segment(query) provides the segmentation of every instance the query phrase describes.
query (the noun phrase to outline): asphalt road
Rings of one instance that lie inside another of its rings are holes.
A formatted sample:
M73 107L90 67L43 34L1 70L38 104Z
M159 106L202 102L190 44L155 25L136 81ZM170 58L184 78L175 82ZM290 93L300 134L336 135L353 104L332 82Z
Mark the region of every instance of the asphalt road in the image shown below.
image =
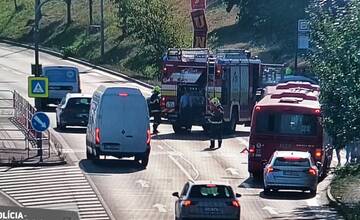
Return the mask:
M170 125L160 125L160 134L152 138L152 148L149 166L144 170L137 164L130 160L120 160L108 158L96 165L85 159L85 128L70 128L62 132L56 130L55 113L49 112L52 127L57 134L64 143L68 158L72 158L74 164L79 166L95 185L98 191L111 211L112 216L116 219L174 219L174 206L175 198L171 197L172 192L181 190L183 185L188 179L201 180L215 180L228 181L236 191L242 194L240 201L242 209L241 219L340 219L336 212L328 207L325 197L325 190L329 181L329 177L319 184L318 195L312 198L305 194L294 192L283 192L270 196L263 196L261 183L250 178L247 171L247 153L240 153L247 145L249 128L238 126L236 134L225 139L222 148L211 151L208 148L209 143L199 127L194 127L194 131L187 135L175 136ZM30 65L33 61L33 54L31 50L0 44L0 89L15 89L27 97L27 78L30 74ZM122 78L110 75L91 68L41 53L40 60L43 65L75 65L81 70L81 84L83 92L92 93L96 87L102 84L132 85L139 87L146 97L150 95L150 90Z

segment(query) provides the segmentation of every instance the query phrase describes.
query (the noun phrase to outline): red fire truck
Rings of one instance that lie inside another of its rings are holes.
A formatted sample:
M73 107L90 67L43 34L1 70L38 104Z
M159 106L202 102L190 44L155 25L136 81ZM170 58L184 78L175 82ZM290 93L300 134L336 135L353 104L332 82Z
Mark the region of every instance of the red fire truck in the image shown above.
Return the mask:
M309 151L319 166L320 175L324 176L329 168L332 157L332 152L331 141L324 131L321 121L320 105L318 100L319 94L319 87L308 83L298 82L287 82L289 83L280 84L267 89L267 93L255 106L253 111L249 143L248 167L248 171L255 176L260 176L263 170L263 166L269 159L272 154L275 150L292 150Z
M252 58L250 52L243 50L219 50L216 54L212 54L208 49L169 49L164 57L161 98L162 116L171 122L176 133L191 129L192 125L201 125L206 130L208 126L209 110L209 100L214 97L218 97L224 108L224 113L225 129L229 132L234 132L237 123L241 123L250 124L252 109L255 104L255 97L259 82L259 76L261 61L256 58Z

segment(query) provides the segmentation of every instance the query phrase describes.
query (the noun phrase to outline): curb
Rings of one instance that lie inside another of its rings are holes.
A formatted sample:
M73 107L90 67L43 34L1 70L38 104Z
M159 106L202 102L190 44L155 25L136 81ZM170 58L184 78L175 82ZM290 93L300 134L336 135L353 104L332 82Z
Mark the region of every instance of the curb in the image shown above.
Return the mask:
M41 48L39 48L39 51L45 53L67 60L71 61L90 67L94 69L100 70L113 75L122 77L123 78L127 80L138 84L151 90L154 86L150 84L141 81L128 76L127 75L107 68L97 65L91 63L85 60L80 59L71 57L64 57L61 53L53 51L49 49ZM34 50L34 46L27 44L17 42L10 39L0 38L0 42L3 43L9 44L15 46L21 47L29 49Z
M32 162L26 163L0 163L0 166L17 167L26 167L49 166L58 166L67 164L67 162L65 161L60 161L56 162L38 162L30 163Z

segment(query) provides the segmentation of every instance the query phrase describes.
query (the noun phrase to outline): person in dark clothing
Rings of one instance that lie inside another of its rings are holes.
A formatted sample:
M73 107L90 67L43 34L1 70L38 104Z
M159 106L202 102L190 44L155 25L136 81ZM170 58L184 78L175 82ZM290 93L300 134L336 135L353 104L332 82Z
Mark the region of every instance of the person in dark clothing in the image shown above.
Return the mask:
M210 138L210 149L213 149L215 146L215 139L219 140L218 141L218 148L220 148L222 144L222 132L223 128L222 128L224 112L223 108L218 98L214 97L216 98L211 99L210 103L210 107L212 116L209 120L210 124L210 132L209 130Z
M161 122L161 116L160 97L160 88L159 86L155 86L152 93L153 93L151 97L150 98L150 104L151 114L152 114L154 118L153 127L153 133L155 134L160 132L157 129Z

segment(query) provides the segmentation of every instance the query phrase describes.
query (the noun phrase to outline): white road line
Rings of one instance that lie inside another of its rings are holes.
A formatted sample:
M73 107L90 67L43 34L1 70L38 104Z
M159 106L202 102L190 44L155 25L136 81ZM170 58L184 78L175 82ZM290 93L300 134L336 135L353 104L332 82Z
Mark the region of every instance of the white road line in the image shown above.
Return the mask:
M140 184L142 188L149 188L150 186L149 182L150 184L150 182L145 180L139 179L141 180L138 180L134 183L139 184Z
M309 207L310 206L319 206L318 200L316 199L320 198L320 195L316 195L315 197L307 200L306 201Z
M188 179L194 181L194 179L192 177L180 163L171 155L168 155L169 158L174 162L176 166L178 166L179 169L186 175Z
M266 206L261 209L268 211L271 215L278 215L279 213L277 211L276 212L274 208L269 206Z
M198 170L196 169L195 165L185 158L184 157L182 153L177 151L170 145L164 141L161 142L163 143L174 152L178 154L179 157L189 164L196 174L193 180L199 179L198 178L200 174ZM173 159L175 159L174 157Z
M164 150L164 148L162 146L158 145L157 146L158 148L162 150Z
M165 205L161 204L154 204L153 207L158 209L158 211L162 213L166 213L167 212L166 207Z

